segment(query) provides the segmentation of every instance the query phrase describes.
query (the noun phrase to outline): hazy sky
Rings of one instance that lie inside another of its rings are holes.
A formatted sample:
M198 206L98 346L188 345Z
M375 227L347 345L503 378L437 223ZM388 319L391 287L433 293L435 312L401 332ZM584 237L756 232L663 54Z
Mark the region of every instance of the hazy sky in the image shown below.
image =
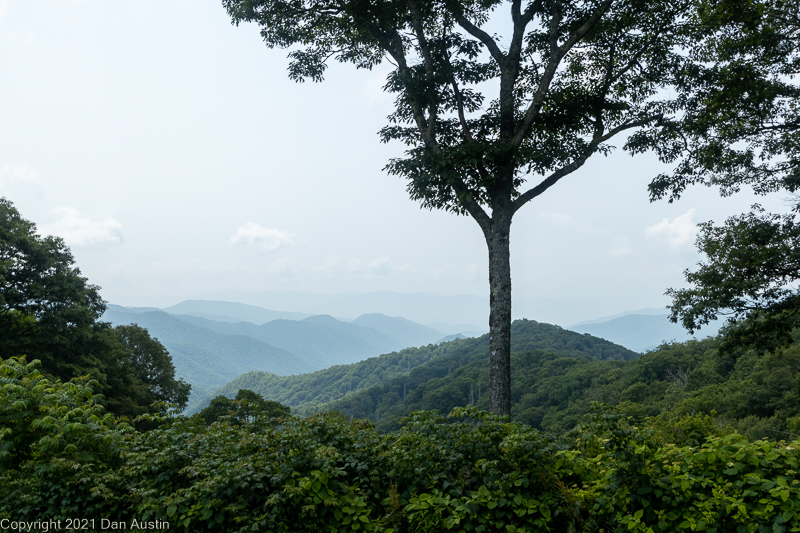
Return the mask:
M333 65L323 83L297 84L286 79L286 51L266 49L253 25L232 26L220 2L213 0L0 0L0 194L13 201L24 217L35 222L42 233L62 236L73 250L79 267L107 300L120 305L165 306L219 290L294 290L326 293L380 291L488 295L487 251L477 224L470 218L423 210L406 195L404 181L381 170L389 158L403 153L401 144L380 144L377 134L392 109L392 100L380 91L386 70L359 71L348 65ZM571 301L572 314L561 322L577 321L637 308L665 306L664 289L682 285L682 271L699 260L693 246L696 222L723 219L745 209L756 200L747 194L721 200L713 190L693 189L678 203L648 203L646 184L663 168L653 156L631 157L621 152L608 158L597 157L521 210L512 226L512 281L515 300L532 307L540 299ZM782 206L780 199L759 199L766 207ZM536 312L519 305L514 314Z

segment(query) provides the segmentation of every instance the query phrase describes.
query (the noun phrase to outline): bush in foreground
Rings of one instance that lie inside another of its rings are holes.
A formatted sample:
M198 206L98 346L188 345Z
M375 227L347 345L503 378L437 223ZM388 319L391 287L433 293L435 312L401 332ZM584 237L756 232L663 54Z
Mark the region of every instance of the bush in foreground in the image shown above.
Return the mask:
M800 443L752 442L736 434L708 438L701 446L679 446L665 442L663 432L632 426L628 418L597 409L566 442L470 408L455 410L446 417L430 412L413 413L399 432L380 436L371 424L330 412L302 419L287 416L217 421L208 427L202 417L149 416L152 431L138 432L104 414L90 383L49 381L39 375L35 364L10 359L0 362L0 518L16 521L94 519L96 529L103 518L128 527L169 523L169 531L279 531L339 532L350 531L617 531L800 531L800 478L797 474Z

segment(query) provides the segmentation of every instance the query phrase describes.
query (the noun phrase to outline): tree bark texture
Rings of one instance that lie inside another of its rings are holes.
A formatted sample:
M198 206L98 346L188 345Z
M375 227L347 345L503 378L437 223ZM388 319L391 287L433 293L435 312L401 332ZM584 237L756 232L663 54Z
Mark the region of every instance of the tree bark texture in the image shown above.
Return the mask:
M510 386L511 382L510 352L511 340L511 294L510 249L509 245L511 215L493 221L492 227L486 234L489 257L490 311L489 323L490 335L490 409L497 414L510 416L511 404Z

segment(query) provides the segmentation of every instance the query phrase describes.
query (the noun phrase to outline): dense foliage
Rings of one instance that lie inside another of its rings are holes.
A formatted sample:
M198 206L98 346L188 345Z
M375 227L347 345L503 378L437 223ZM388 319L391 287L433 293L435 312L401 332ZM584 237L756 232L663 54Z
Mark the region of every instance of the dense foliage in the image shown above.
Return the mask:
M511 420L528 424L543 431L562 434L575 427L595 401L614 405L640 422L649 417L660 427L672 426L687 415L709 415L711 422L697 442L720 429L734 430L753 439L762 438L777 439L800 433L800 345L794 345L780 353L761 356L751 350L736 357L722 356L718 352L719 339L665 345L632 361L596 361L547 350L515 352L512 357L515 381L512 387L512 407ZM402 376L320 407L340 411L350 416L372 419L380 433L397 430L401 419L414 411L436 409L447 413L453 408L474 405L484 410L488 407L485 395L488 373L485 358L476 358L460 367L444 368L435 376L424 365L408 376Z
M797 474L800 442L749 442L738 434L710 438L695 446L672 445L663 431L634 425L632 420L598 406L570 436L557 440L525 425L508 423L473 408L454 410L447 418L427 411L411 416L400 431L380 436L368 422L348 419L334 412L302 419L283 416L219 421L208 426L201 417L148 416L158 428L140 433L104 414L90 391L96 383L63 383L44 379L33 364L8 359L0 363L3 396L0 402L0 520L22 522L83 519L98 529L103 519L126 531L141 528L188 532L301 531L512 531L628 531L800 531L800 478Z

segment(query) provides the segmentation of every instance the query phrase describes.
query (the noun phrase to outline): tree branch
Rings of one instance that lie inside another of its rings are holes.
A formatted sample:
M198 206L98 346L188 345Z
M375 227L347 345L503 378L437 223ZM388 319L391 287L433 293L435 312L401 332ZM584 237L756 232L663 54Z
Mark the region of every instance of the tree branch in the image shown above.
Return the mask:
M481 41L488 50L493 58L502 68L506 62L506 57L495 42L490 35L475 25L466 18L460 10L460 6L454 5L452 1L447 2L457 23L465 30L474 37Z
M451 86L453 90L457 106L458 115L464 137L468 142L475 142L466 120L463 102L463 95L458 86L450 59L449 54L446 59Z
M582 26L572 33L564 44L559 46L557 42L558 36L558 29L562 16L560 8L561 3L558 2L549 27L550 51L546 67L538 88L516 131L512 140L512 147L517 148L522 144L541 108L559 64L568 51L596 25L611 5L614 0L605 0Z
M509 50L508 57L518 62L521 53L525 29L532 19L537 9L542 4L542 0L537 0L529 5L524 13L520 13L520 8L521 0L515 0L512 5L513 34Z
M425 35L421 16L417 4L413 1L409 1L409 5L412 22L419 47L422 54L426 72L426 78L430 84L434 84L435 69L429 45ZM428 89L426 93L428 109L427 131L425 135L430 139L435 140L435 130L438 112L437 105L435 98L431 95Z
M579 157L571 163L555 172L531 189L527 191L515 199L512 207L514 213L532 199L540 195L564 177L579 169L596 150L599 145L619 133L632 128L645 125L655 120L662 118L662 114L658 113L622 124L602 135L596 133L593 137L591 142Z
M569 37L560 48L566 53L593 28L610 7L614 0L605 0L584 24L569 36Z
M485 235L490 230L491 224L491 218L477 202L469 197L469 191L466 185L460 177L452 184L459 202L464 208L475 220Z
M414 97L414 93L410 90L411 82L411 76L406 59L402 42L402 38L396 30L389 32L376 32L376 37L379 42L396 61L398 70L402 81L405 86L413 116L419 132L426 147L430 147L435 145L435 139L430 138L427 134L429 127L428 122L425 118L422 105Z

